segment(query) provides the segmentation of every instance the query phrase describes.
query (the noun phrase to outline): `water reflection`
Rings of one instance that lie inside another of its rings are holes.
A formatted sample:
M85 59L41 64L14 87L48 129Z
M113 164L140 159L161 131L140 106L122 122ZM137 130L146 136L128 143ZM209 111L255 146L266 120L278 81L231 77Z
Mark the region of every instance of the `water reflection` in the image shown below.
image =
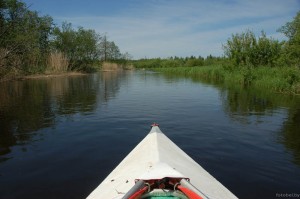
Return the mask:
M94 76L94 78L89 77L73 78L65 80L62 80L62 82L56 81L55 84L59 87L60 84L64 87L59 89L59 93L55 93L51 96L54 96L54 103L57 107L57 115L71 115L79 112L84 113L92 112L96 108L97 102L97 97L96 93L99 89L100 80L98 76Z
M299 108L290 111L288 115L288 118L286 122L284 122L283 131L283 135L281 140L280 141L285 145L288 150L292 151L292 152L294 156L294 163L297 163L295 164L300 165L300 108L298 107Z
M286 149L293 154L294 160L296 164L300 165L300 101L298 97L271 93L254 90L250 88L246 89L227 89L222 91L221 93L223 104L225 111L233 120L238 121L244 124L252 124L250 123L258 124L264 122L263 117L266 116L271 116L280 112L284 111L287 117L280 121L280 122L283 127L278 134L279 142L285 145Z
M276 102L274 102L273 98L269 98L265 96L261 96L256 93L251 91L247 89L238 89L240 90L232 89L221 90L221 96L225 112L234 120L238 121L245 124L249 124L254 121L251 118L255 118L254 122L260 123L262 116L267 115L272 115L274 110L276 110Z
M299 146L300 102L299 98L254 90L233 85L226 85L216 82L206 82L196 77L170 76L142 71L125 73L102 73L84 76L0 83L0 195L6 198L50 198L68 195L72 198L84 198L94 189L145 134L146 129L144 125L154 121L160 122L168 134L206 169L241 198L252 198L258 195L262 198L274 198L275 192L295 192L299 186ZM179 121L179 125L173 125Z
M0 139L0 147L1 155L5 154L10 152L10 146L17 144L21 144L31 139L32 133L40 128L49 126L53 125L54 121L54 114L51 108L51 99L48 92L48 83L44 81L45 82L29 81L22 82L5 82L0 85L0 103L1 101L0 110L0 124L1 128Z
M100 75L101 83L100 82L99 100L105 102L109 101L111 98L115 98L116 93L119 91L121 83L122 82L126 81L127 76L125 73L119 72L104 72L99 74Z
M285 116L287 117L280 121L282 128L277 136L280 143L284 145L287 150L293 154L294 162L300 166L300 100L299 96L292 96L275 93L268 91L245 87L242 85L227 85L219 81L207 80L195 76L164 74L163 76L170 82L182 79L190 78L193 82L210 85L220 90L220 96L224 111L233 121L237 121L243 125L248 125L252 124L256 125L266 122L264 117L268 116L272 116L278 113L287 115ZM273 128L270 125L269 128Z
M102 73L100 74L72 77L60 77L48 79L41 79L20 81L8 82L4 82L0 84L0 156L7 154L11 152L11 147L15 145L23 145L32 141L36 134L35 132L42 128L54 126L56 124L58 116L71 116L77 113L86 114L92 113L97 107L115 96L120 87L124 74L116 73ZM6 158L2 158L0 161L8 160Z

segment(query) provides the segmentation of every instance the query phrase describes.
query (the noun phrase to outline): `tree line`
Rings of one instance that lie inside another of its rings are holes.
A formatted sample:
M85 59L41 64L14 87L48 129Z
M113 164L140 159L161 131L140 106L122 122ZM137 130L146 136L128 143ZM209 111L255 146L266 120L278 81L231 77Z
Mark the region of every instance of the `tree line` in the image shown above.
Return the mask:
M131 61L135 68L161 68L184 67L184 66L188 67L201 66L219 64L223 63L224 58L222 57L217 57L210 55L205 58L201 56L195 57L197 56L181 57L176 57L178 56L173 57L169 57L164 59L162 58L155 58L147 59L147 58L136 60Z
M52 17L48 15L42 16L36 11L30 10L28 6L20 0L0 0L0 78L10 74L22 74L41 73L47 71L59 72L69 70L82 70L87 71L94 70L95 66L99 65L101 61L118 60L126 59L130 56L128 53L122 54L118 46L112 41L108 40L106 34L100 34L90 29L86 29L82 27L74 28L71 23L64 22L61 26L55 25Z
M224 56L220 57L210 56L204 58L200 56L196 57L193 56L184 58L174 57L176 58L171 57L163 59L159 58L146 59L141 59L132 63L138 68L157 68L178 67L187 66L191 67L194 66L223 65L227 67L234 68L247 67L253 68L261 66L274 67L283 67L290 66L300 68L300 13L299 11L292 21L287 23L277 30L282 33L287 37L287 41L279 41L275 39L267 37L264 31L258 36L253 33L253 31L247 30L245 32L234 34L223 44Z
M119 48L113 41L109 41L106 34L100 34L91 29L86 29L82 27L74 28L71 23L65 22L60 26L54 24L53 18L48 15L42 16L36 11L30 10L28 6L20 0L0 0L0 78L12 74L26 74L50 72L72 71L76 70L87 71L92 71L104 61L122 62L132 58L128 53L122 54ZM300 67L300 12L298 12L294 19L277 30L282 33L287 37L287 41L279 41L275 39L267 37L265 32L261 31L261 35L257 36L249 29L245 32L232 35L223 46L224 52L224 56L218 57L210 55L205 58L201 56L179 57L170 57L165 59L159 58L132 60L132 64L137 68L172 67L189 66L187 67L210 65L224 65L237 68L242 66L252 67L267 66L272 67L281 66L291 66Z

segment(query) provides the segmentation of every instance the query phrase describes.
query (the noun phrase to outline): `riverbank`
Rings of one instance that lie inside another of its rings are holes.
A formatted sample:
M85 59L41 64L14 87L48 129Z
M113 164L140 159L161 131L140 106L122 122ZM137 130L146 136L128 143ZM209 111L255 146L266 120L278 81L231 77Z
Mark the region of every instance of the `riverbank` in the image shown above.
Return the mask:
M16 81L30 79L54 78L58 77L67 76L77 76L89 74L89 73L94 72L100 71L105 72L113 72L127 70L133 70L135 69L133 65L132 64L122 63L124 64L109 62L105 62L103 63L102 63L101 67L94 67L92 71L88 72L80 71L76 71L56 70L52 70L45 72L33 74L27 75L29 74L23 74L22 72L18 71L12 71L8 73L4 76L0 77L0 82L11 81Z
M273 92L296 95L300 95L300 69L291 67L290 68L284 67L268 67L244 68L240 67L240 68L227 67L220 65L214 65L212 66L190 67L161 68L156 68L152 70L161 72L194 77L196 76L202 78L206 80L212 80L217 81L221 83L228 84L237 84L244 87L249 86L257 87L257 88L269 90Z
M52 78L61 77L78 76L82 76L87 74L88 73L79 72L75 72L71 71L73 72L56 73L50 74L52 73L48 74L37 74L25 76L24 76L20 79L37 79Z
M31 79L41 79L52 78L63 77L76 76L80 76L85 75L88 73L79 72L69 71L71 72L55 73L38 74L28 75L20 75L8 76L2 79L0 79L0 82L11 81L17 81Z

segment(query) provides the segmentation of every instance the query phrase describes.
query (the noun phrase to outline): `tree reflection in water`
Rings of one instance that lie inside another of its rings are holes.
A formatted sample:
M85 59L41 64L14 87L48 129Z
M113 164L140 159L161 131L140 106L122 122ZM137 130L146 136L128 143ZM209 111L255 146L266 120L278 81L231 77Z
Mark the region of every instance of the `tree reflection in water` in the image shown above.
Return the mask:
M97 107L115 96L119 89L122 74L111 72L98 74L73 77L59 77L47 79L38 79L21 81L7 82L0 83L0 157L11 152L11 147L15 145L25 145L33 141L39 129L54 126L57 121L59 116L64 117L70 117L76 113L87 114L93 112ZM7 158L2 157L0 161L5 161Z
M300 166L300 96L292 96L275 93L266 90L262 90L249 87L245 87L242 85L227 85L222 82L209 79L205 79L194 76L182 74L164 74L164 77L170 81L178 81L178 79L182 79L191 78L192 82L197 82L215 87L220 91L220 95L223 104L224 112L228 114L231 119L245 125L250 124L257 124L262 123L265 116L271 116L278 112L286 112L287 118L283 119L281 124L283 127L279 130L278 137L279 142L285 145L286 149L293 154L295 163Z
M264 116L271 116L279 111L285 111L287 116L281 123L282 127L279 131L278 135L278 139L280 143L284 144L284 145L288 151L292 152L294 158L294 162L298 165L300 165L300 99L296 96L291 96L254 90L249 89L229 89L223 90L221 95L223 99L224 107L225 111L234 121L238 121L244 124L254 123L258 124L262 122Z
M292 152L294 156L294 162L298 165L300 165L300 108L298 107L293 110L289 111L288 118L286 122L284 124L282 133L283 133L282 139L280 141L285 145L288 150L292 151Z

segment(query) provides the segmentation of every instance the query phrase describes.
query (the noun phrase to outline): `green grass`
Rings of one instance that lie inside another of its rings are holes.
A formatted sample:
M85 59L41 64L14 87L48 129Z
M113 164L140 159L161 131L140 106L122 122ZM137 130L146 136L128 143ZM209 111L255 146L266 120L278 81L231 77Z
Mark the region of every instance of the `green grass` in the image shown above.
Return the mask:
M198 77L202 79L207 80L214 81L226 84L234 84L242 86L252 86L257 88L271 90L269 91L298 95L300 95L300 71L298 68L280 67L273 67L275 68L261 66L253 68L254 67L240 67L236 68L232 67L227 67L219 65L212 66L190 67L163 68L156 68L152 70L172 74L183 75L193 77Z

